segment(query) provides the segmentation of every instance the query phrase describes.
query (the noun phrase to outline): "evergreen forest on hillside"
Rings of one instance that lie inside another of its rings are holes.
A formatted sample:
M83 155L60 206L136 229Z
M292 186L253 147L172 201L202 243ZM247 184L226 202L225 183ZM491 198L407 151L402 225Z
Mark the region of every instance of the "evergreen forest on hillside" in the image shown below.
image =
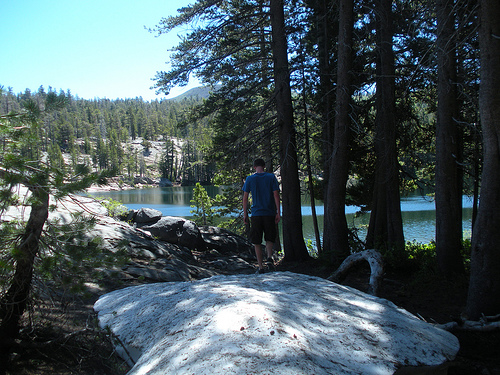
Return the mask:
M192 185L196 182L209 183L214 170L208 165L206 153L211 143L211 132L206 120L189 121L190 111L203 100L195 93L183 99L145 102L140 98L121 100L98 99L89 100L81 99L71 94L70 90L57 92L50 87L47 92L42 86L35 93L27 89L24 93L14 94L11 89L4 89L0 98L0 114L20 113L27 108L38 107L43 112L43 105L48 95L55 97L65 105L57 111L43 113L40 122L40 126L30 131L37 132L35 139L37 143L30 145L46 155L52 165L73 171L78 164L85 164L95 171L110 170L112 175L122 177L125 182L131 180L136 176L155 178L162 177ZM153 158L149 158L153 144L158 151Z

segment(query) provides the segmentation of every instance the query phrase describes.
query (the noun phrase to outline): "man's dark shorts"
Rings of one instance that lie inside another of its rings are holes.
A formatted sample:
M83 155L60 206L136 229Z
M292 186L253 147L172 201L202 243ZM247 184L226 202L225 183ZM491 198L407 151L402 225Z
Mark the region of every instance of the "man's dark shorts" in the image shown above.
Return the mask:
M266 241L275 242L276 236L277 234L275 220L275 216L251 216L251 224L250 239L253 244L261 244L263 233L264 235L264 240Z

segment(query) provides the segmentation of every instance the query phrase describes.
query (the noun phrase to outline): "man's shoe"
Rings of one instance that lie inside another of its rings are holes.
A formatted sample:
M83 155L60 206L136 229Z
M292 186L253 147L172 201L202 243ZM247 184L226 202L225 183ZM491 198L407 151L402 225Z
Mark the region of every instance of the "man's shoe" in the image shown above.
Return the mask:
M259 267L255 273L256 275L263 274L265 273L264 269L261 269Z
M276 271L276 270L273 259L271 258L267 258L266 263L267 266L270 272L272 272Z

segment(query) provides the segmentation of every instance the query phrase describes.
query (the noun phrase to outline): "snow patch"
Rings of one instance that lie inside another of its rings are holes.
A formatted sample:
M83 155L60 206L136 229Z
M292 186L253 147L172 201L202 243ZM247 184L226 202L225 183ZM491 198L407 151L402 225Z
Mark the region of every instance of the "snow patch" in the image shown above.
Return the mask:
M108 327L118 336L135 363L129 374L352 374L393 374L399 367L439 365L454 358L459 348L458 339L451 334L422 321L390 302L320 278L286 272L276 272L262 275L221 275L194 282L176 282L142 285L115 291L101 297L94 306L101 326Z

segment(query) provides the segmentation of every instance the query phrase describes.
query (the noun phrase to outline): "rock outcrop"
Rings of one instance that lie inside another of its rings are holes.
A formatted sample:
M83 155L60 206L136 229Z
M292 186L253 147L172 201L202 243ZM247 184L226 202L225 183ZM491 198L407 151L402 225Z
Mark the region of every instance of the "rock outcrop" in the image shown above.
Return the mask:
M142 229L151 233L155 237L161 240L167 241L167 242L184 246L192 250L205 251L206 247L200 232L196 224L192 221L178 217L166 216L159 219L159 220L152 224L141 226Z
M235 252L239 254L247 252L253 253L253 245L245 238L223 228L211 226L200 226L199 230L207 248L210 249L216 250L223 254L227 254Z
M255 267L250 263L254 258L251 243L239 235L223 229L209 226L199 227L192 221L177 217L162 216L160 211L147 208L128 212L126 222L116 220L106 216L98 216L93 235L103 238L110 252L122 244L124 240L128 243L128 250L135 260L120 271L123 279L133 278L155 282L172 281L184 281L195 280L212 276L219 273L253 273Z
M162 217L162 213L161 211L149 208L142 208L136 212L132 211L127 216L128 218L131 213L131 220L141 224L157 222Z
M56 207L49 215L49 221L60 220L67 223L72 220L71 213L82 212L95 218L96 223L92 231L88 234L89 238L100 237L103 241L103 251L115 252L119 249L125 249L130 256L130 262L121 268L117 266L110 269L102 270L105 276L105 284L114 289L119 282L122 286L133 285L138 282L191 281L209 277L221 273L253 273L251 245L239 236L231 232L212 227L203 227L203 232L191 221L181 218L163 217L160 211L147 208L128 212L124 217L124 221L115 219L107 215L107 209L94 198L76 195L70 195L59 201L51 199L50 203ZM27 220L30 210L29 206L17 206L11 208L2 215L2 220ZM26 189L20 187L19 196L26 194Z

